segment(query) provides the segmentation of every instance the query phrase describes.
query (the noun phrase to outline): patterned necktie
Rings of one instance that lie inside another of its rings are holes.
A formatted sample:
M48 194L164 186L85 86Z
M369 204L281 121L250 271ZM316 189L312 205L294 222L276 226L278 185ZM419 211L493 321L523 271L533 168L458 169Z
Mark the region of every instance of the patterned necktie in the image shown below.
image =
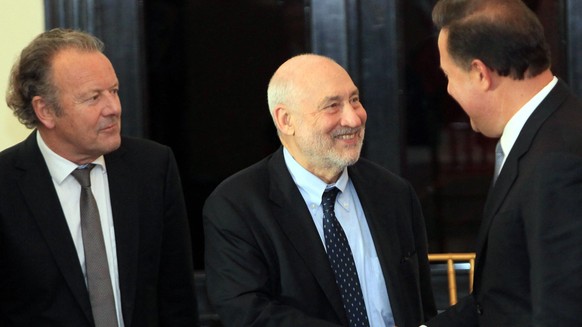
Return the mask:
M84 248L87 283L94 321L96 327L113 327L118 326L116 311L110 275L98 208L94 197L91 190L90 172L94 165L90 164L83 168L79 168L71 173L81 186L80 205L81 222L82 236Z
M366 309L356 268L349 243L343 230L335 215L334 205L339 189L334 187L325 191L323 195L322 202L324 216L323 221L324 235L328 258L335 275L336 282L340 291L344 308L348 318L350 327L370 326L369 325Z
M495 155L495 159L494 178L494 183L495 183L500 173L500 172L504 158L504 154L500 141L499 141L496 146Z

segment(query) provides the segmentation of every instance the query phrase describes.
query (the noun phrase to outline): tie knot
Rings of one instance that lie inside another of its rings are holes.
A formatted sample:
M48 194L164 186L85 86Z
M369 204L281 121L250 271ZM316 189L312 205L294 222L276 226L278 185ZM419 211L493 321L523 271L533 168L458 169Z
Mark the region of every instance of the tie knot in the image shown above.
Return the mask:
M325 206L333 205L340 190L336 187L331 187L333 188L326 189L323 194L322 201L322 205Z
M71 174L79 183L82 187L89 187L91 186L90 175L91 170L93 169L95 165L93 164L86 164L88 165L81 166L74 170Z

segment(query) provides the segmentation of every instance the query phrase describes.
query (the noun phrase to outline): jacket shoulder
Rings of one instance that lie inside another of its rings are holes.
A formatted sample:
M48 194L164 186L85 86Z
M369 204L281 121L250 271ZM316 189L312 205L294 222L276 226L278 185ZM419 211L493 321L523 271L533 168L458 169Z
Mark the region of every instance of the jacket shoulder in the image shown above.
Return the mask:
M403 178L377 163L365 158L360 158L357 163L350 167L349 168L350 178L354 180L356 183L363 181L367 183L391 185L395 187L408 187L409 182Z
M121 142L120 150L135 151L143 151L145 150L155 152L165 152L169 150L168 146L161 144L152 140L145 139L132 137L124 136Z
M258 162L237 172L223 180L215 189L212 193L211 197L222 193L223 195L236 193L243 194L257 191L261 189L267 190L269 182L269 163L273 155L272 154ZM241 192L242 190L246 192Z

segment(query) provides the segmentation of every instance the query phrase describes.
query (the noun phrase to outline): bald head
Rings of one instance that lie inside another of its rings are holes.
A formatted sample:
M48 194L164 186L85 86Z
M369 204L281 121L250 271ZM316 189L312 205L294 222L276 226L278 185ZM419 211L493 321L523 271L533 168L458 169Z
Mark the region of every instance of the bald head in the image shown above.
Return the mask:
M272 116L276 106L283 104L291 108L296 108L303 97L316 87L320 86L325 79L340 74L348 75L344 69L332 59L327 57L315 54L303 54L291 58L282 64L275 72L270 81L267 92L269 109Z

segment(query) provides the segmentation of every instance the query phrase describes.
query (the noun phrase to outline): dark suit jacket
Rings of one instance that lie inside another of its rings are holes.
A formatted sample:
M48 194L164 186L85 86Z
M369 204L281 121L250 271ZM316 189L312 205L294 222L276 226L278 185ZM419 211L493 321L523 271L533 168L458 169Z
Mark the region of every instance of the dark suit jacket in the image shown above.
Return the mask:
M196 305L193 287L193 274L190 239L182 193L175 160L169 148L147 141L123 138L120 148L105 157L107 168L115 232L124 326L192 326L196 324ZM48 169L37 145L35 132L24 141L0 153L0 326L94 326L89 299L77 254Z
M528 119L508 156L496 183L490 192L484 210L484 217L478 238L474 293L429 323L432 326L582 326L582 105L560 81Z
M207 285L210 298L225 326L347 326L347 318L343 308L339 291L325 251L309 211L285 164L282 149L268 157L227 179L208 197L204 209ZM372 235L386 282L396 324L401 327L416 326L436 314L430 282L425 226L417 197L407 182L365 159L349 168L349 175L361 201Z

